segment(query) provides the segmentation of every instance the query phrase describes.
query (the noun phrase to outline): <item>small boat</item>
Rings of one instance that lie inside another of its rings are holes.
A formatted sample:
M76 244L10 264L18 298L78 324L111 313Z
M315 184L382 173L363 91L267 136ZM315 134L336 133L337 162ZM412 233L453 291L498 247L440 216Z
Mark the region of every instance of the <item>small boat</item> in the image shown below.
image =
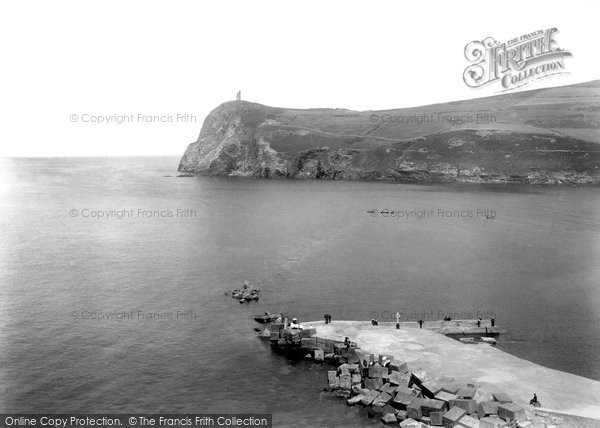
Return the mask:
M481 340L486 343L492 344L496 344L496 339L495 339L492 337L481 337Z
M252 290L252 291L244 293L243 292L242 298L243 298L248 301L253 300L259 300L259 292Z
M262 315L254 317L254 321L261 323L269 323L274 321L281 317L281 313L274 313L270 314L266 313Z

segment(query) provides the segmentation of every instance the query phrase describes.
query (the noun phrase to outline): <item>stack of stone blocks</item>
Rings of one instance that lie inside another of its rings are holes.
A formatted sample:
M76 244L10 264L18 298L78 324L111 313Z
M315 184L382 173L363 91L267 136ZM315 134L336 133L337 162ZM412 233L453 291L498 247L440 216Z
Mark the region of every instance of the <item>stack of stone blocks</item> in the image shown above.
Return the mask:
M496 428L526 426L528 422L524 408L514 403L506 394L498 393L485 398L477 394L477 388L472 384L458 384L452 381L435 381L420 377L410 371L407 363L394 361L393 356L381 355L376 359L374 355L364 353L358 347L334 346L336 355L348 361L343 363L335 370L328 371L329 388L339 397L343 397L350 406L358 405L367 406L371 416L378 416L384 423L405 428L412 427L425 427ZM367 361L368 367L363 367L363 361Z

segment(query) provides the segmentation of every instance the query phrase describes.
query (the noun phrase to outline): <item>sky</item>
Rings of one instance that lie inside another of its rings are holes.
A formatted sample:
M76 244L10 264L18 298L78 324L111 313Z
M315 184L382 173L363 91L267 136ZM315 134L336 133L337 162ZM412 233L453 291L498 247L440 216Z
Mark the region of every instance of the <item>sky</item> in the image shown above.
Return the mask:
M557 27L556 44L574 55L566 60L566 74L538 81L525 89L572 84L600 78L597 25L600 2L584 1L424 1L213 1L40 1L22 0L0 4L0 43L3 61L0 71L0 156L130 156L181 155L188 144L196 140L205 116L221 103L233 99L240 89L245 100L273 106L301 108L323 107L371 110L406 107L493 95L501 88L497 86L474 89L466 86L461 75L468 64L464 56L465 44L491 36L502 42L540 29Z

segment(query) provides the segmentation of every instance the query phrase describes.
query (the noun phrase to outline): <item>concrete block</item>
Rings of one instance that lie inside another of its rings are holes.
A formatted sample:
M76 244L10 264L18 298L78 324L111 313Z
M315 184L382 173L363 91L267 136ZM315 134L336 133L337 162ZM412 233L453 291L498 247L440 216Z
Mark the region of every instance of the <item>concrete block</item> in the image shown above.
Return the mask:
M468 415L464 415L458 422L457 426L463 428L480 428L479 420L476 418L472 417Z
M400 410L406 410L408 406L415 398L415 396L411 394L407 394L402 392L398 392L391 403L392 406Z
M477 409L477 413L480 419L481 419L487 416L498 414L498 407L499 403L498 402L488 401L483 401L478 404Z
M354 363L348 363L348 365L347 367L351 374L360 374L360 367L358 364Z
M332 380L330 380L329 384L329 388L335 389L339 389L340 387L340 381L339 377L337 377Z
M364 395L362 401L361 399L361 404L365 405L366 406L371 405L374 400L380 393L379 391L374 390L370 390L365 394Z
M421 402L421 409L424 416L428 416L432 412L443 412L446 408L446 404L444 401L433 399L424 398Z
M364 381L365 388L371 389L374 390L380 390L383 386L383 380L380 378L365 378Z
M351 364L359 364L363 361L362 360L359 355L359 348L351 347L348 351L348 362Z
M385 424L395 424L398 422L394 414L390 413L386 413L381 419Z
M351 379L351 375L349 374L345 375L341 375L339 376L340 382L340 388L342 389L351 390L352 384Z
M325 360L324 355L325 355L323 350L321 349L315 349L314 352L314 359L317 361L323 361Z
M348 366L349 365L344 363L338 367L338 372L342 375L350 375L351 373L348 367Z
M330 386L330 388L333 383L337 383L338 388L339 386L339 379L337 375L337 371L328 371L328 382Z
M326 353L325 352L324 357L326 361L330 361L334 359L335 354L331 353Z
M369 377L374 378L382 378L384 377L384 373L388 373L388 369L377 363L370 367L369 368Z
M407 383L405 377L398 371L391 371L389 377L389 381L391 384L398 385L407 385Z
M397 410L395 414L396 414L396 417L398 420L400 422L406 419L407 419L407 412L404 410Z
M501 392L497 392L492 394L493 400L499 403L512 403L512 399L507 395Z
M450 401L458 398L456 395L449 393L445 391L441 391L437 393L434 398L438 400L445 401L443 402L449 403Z
M445 412L430 412L429 416L430 418L430 424L433 426L441 426L443 425L442 420L444 413Z
M498 405L498 416L506 421L506 422L511 423L515 421L523 421L527 420L524 408L516 404L512 403L502 403Z
M429 391L435 396L438 392L442 391L442 386L437 383L438 382L432 381L424 381L422 384L423 387Z
M426 416L423 416L420 420L420 422L428 427L430 426L430 417Z
M400 385L396 387L395 391L398 393L403 393L408 395L415 396L415 391L411 388L407 388L409 387L402 385Z
M392 361L389 366L388 366L391 371L397 371L401 373L405 373L409 371L408 364L405 362L396 361Z
M388 404L387 405L383 407L383 414L387 413L391 413L395 415L395 414L399 411Z
M421 428L422 426L423 425L419 422L411 418L408 418L401 422L400 422L399 426L402 428Z
M442 391L443 391L456 395L456 394L461 387L461 386L454 382L443 382L442 384L441 382Z
M420 399L416 398L408 404L406 411L407 411L407 417L410 418L417 420L420 420L423 416L422 412L421 407Z
M456 394L458 398L469 399L473 399L475 395L476 389L472 387L464 387L460 389L459 389Z
M362 381L362 378L360 374L353 374L352 373L351 378L352 385L360 385Z
M278 340L279 338L279 331L271 331L270 334L270 340Z
M457 426L459 420L466 415L466 411L462 408L458 407L451 407L450 410L445 413L442 418L443 426L447 428L451 428Z
M361 402L364 397L361 393L350 398L346 401L349 406L352 406L357 404Z
M380 389L380 391L385 392L393 396L395 394L396 390L396 386L389 383L385 383Z
M505 421L498 418L486 417L479 420L479 428L503 428L507 427L507 425Z
M392 396L384 392L380 392L378 396L373 400L372 405L375 406L380 406L382 407L386 405L392 400Z
M460 399L449 400L451 401L448 403L450 407L459 407L465 410L468 414L476 413L477 409L477 403L475 400L471 399L462 399L458 398Z

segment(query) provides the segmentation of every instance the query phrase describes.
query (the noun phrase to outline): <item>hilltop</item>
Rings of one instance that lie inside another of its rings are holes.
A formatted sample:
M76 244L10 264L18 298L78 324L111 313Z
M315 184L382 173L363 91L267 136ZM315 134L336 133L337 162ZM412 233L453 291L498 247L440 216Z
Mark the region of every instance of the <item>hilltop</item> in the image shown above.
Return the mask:
M229 101L215 108L206 118L197 141L189 145L180 162L179 171L192 174L273 178L358 179L378 180L548 183L600 183L600 80L585 83L419 107L377 111L355 111L343 109L292 109L271 107L245 101Z

